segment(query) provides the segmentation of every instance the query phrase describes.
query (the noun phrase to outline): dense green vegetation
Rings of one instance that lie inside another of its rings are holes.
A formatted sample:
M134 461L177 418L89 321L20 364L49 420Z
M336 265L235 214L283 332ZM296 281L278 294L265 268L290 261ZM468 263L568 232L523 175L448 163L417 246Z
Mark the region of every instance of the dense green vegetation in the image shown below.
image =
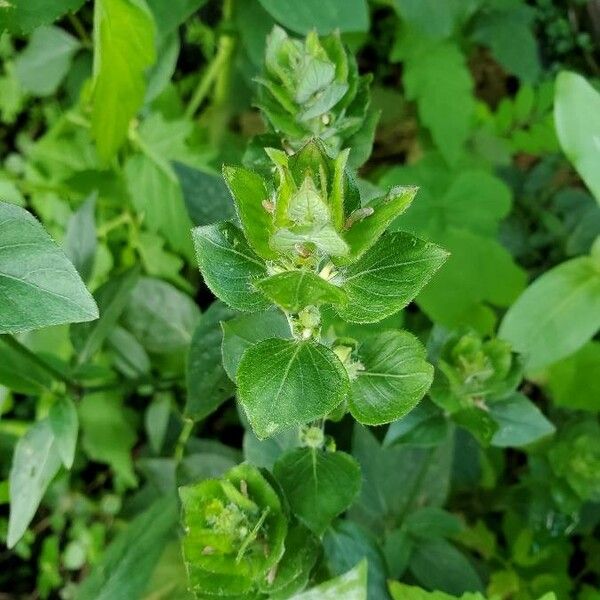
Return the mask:
M0 539L0 599L101 600L285 599L440 600L600 600L600 92L600 4L589 0L0 0Z

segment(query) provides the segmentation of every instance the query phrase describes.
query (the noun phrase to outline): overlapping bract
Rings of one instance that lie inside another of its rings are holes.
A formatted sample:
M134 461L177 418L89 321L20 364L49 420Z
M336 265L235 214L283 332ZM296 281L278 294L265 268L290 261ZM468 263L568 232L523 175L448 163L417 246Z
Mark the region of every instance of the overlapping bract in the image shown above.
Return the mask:
M270 125L283 139L284 145L296 150L313 137L320 137L333 152L348 146L348 140L359 131L366 118L370 103L369 92L370 76L360 76L353 56L346 51L337 32L321 39L314 31L309 33L303 41L289 37L283 29L275 27L267 39L264 74L258 80L260 91L258 104Z
M287 533L287 522L279 496L257 468L243 464L230 470L222 479L216 480L211 479L180 489L186 533L183 543L184 557L192 591L221 596L237 596L251 593L268 580L270 570L279 562L284 552L284 540Z

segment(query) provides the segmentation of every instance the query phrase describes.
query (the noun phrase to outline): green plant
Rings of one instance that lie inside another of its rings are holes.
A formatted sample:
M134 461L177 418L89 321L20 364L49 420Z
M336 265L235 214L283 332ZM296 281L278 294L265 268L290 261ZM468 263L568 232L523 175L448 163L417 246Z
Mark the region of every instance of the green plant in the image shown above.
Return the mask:
M0 4L0 536L0 596L64 600L323 599L597 600L599 586L598 373L599 231L596 124L598 56L592 4L576 0L447 0L176 0L11 0Z

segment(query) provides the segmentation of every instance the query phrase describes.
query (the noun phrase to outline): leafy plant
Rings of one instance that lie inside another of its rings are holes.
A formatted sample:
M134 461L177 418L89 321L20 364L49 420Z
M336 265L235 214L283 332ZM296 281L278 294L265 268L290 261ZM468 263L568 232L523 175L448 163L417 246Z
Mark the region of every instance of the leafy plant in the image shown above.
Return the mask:
M73 0L12 0L0 4L0 537L7 547L0 555L0 596L65 600L320 599L596 600L600 589L598 397L599 232L596 126L598 55L593 3L569 1L292 0Z

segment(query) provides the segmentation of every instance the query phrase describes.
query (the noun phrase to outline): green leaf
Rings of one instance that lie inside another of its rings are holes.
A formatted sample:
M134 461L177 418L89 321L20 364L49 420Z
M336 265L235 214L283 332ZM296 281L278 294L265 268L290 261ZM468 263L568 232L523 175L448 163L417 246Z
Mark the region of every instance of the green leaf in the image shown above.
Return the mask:
M115 369L122 373L127 377L131 379L138 379L143 376L149 375L151 368L150 359L145 349L129 331L117 325L110 333L107 340L108 347L112 354L112 359Z
M260 292L254 289L254 281L265 277L267 273L265 264L251 249L246 242L240 230L230 223L224 222L217 224L198 227L192 231L198 265L206 283L213 293L231 307L238 310L251 312L267 308L271 305Z
M416 199L397 222L398 227L438 242L447 230L452 228L467 229L476 234L493 236L497 233L499 221L509 214L511 206L511 191L501 179L483 170L475 169L463 169L455 172L442 170L434 156L414 166L395 168L389 171L379 183L384 186L390 183L402 183L406 181L416 181L422 186Z
M421 402L409 413L398 421L391 423L384 439L384 446L391 446L397 443L423 447L430 447L439 445L447 436L449 424L447 418L442 414L441 410L427 398Z
M189 218L177 176L169 161L189 153L186 141L192 130L191 124L185 120L166 121L161 115L151 115L135 133L134 140L142 152L129 157L125 164L125 176L128 190L136 210L143 217L146 227L152 232L160 232L174 250L191 259L194 254L189 233L192 224Z
M166 36L174 31L205 4L207 0L176 0L166 3L162 0L145 0L154 15L157 28L162 36Z
M563 70L557 77L555 89L554 120L559 140L562 148L568 158L575 167L598 202L600 202L600 172L598 165L600 158L600 150L596 142L600 136L600 94L580 75Z
M456 596L452 596L440 591L429 592L417 587L411 586L395 581L390 581L389 586L390 592L394 600L486 600L484 596L478 592L472 593L466 593L461 596L460 599ZM544 596L543 600L555 600L555 598L547 598Z
M135 116L143 102L145 93L145 71L155 61L155 28L152 16L145 4L142 0L97 0L94 9L94 67L92 113L91 117L92 125L91 132L96 141L99 157L106 162L111 159L126 139L131 119Z
M388 576L387 568L384 557L377 539L371 533L350 520L337 520L326 532L323 538L323 544L325 564L332 575L341 575L358 562L366 559L368 567L367 590L367 598L387 600L386 587L386 580Z
M60 468L61 461L56 442L51 426L47 420L43 420L36 423L28 429L24 436L19 439L15 448L9 478L10 500L10 510L7 540L8 547L12 548L21 539L33 517L48 486Z
M344 290L328 282L317 274L311 271L303 270L294 270L277 274L267 278L257 281L255 285L270 299L276 304L289 312L296 313L309 305L331 304L343 306L347 300Z
M342 277L342 288L346 291L348 299L347 305L336 309L342 318L355 323L371 323L379 321L391 315L407 305L421 290L444 262L448 255L444 250L436 245L419 239L407 233L391 233L385 235L356 262L345 270Z
M313 448L299 448L283 454L275 463L273 473L282 487L290 504L291 509L298 519L317 535L321 535L333 519L349 507L359 492L361 484L361 475L358 463L350 456L342 452L328 452Z
M374 532L381 532L391 524L398 523L399 519L417 508L429 505L440 506L445 502L449 489L453 457L453 436L448 433L441 443L431 448L420 448L401 444L389 447L382 446L368 429L355 425L352 446L352 454L360 463L363 480L360 496L350 511L351 518L364 525Z
M246 238L249 244L258 255L265 259L277 258L277 253L269 246L269 240L274 227L272 214L267 211L263 205L264 202L269 200L269 194L265 182L260 175L242 167L223 166L223 176L234 200L240 222Z
M339 576L305 592L292 596L290 600L337 600L341 598L345 600L367 600L367 560L362 560L351 570Z
M258 438L265 439L280 430L303 424L326 415L343 401L348 391L349 383L345 369L335 354L328 348L320 344L271 338L249 347L243 354L237 373L238 392L240 401Z
M65 234L64 246L66 254L77 270L84 281L89 281L93 271L95 257L97 246L95 212L97 193L92 193L73 215L69 220Z
M486 304L509 306L523 289L526 281L526 274L514 261L509 252L496 240L476 234L464 229L448 229L438 242L451 253L448 260L417 299L419 306L432 320L449 327L471 326L481 331L489 331L493 326L495 315Z
M416 337L405 331L387 331L375 336L367 337L358 349L358 358L364 369L359 370L357 377L351 384L349 400L350 411L356 420L363 424L380 425L400 419L414 408L423 397L431 385L433 378L433 366L427 362L425 349Z
M450 36L457 21L461 15L461 3L466 4L461 0L447 0L441 4L435 0L392 0L391 3L401 19L417 29L423 34L430 38L437 39L443 39Z
M146 277L142 277L137 282L131 293L123 315L123 321L127 327L135 336L145 349L152 353L161 354L175 352L186 349L190 344L194 330L200 318L200 311L195 303L188 295L181 292L173 286L161 280Z
M222 324L238 314L217 300L208 309L202 316L198 325L193 335L187 361L187 398L185 411L187 415L196 420L202 419L216 410L224 401L233 396L234 388L222 364L221 344L223 339Z
M71 469L74 459L78 434L79 422L76 408L74 403L69 397L61 397L52 406L49 413L48 418L55 440L56 448L62 462L67 469Z
M518 447L527 445L553 433L556 429L553 425L533 403L525 395L516 392L508 397L488 404L491 417L498 423L499 427L491 441L492 446L505 447Z
M127 159L125 166L125 173L127 185L136 211L143 216L149 230L153 232L160 232L174 250L188 257L193 255L189 234L192 224L188 217L179 186L174 175L164 170L149 157L144 155L138 154Z
M418 190L416 187L394 187L383 197L375 200L359 210L368 210L372 212L352 225L344 235L344 239L350 248L349 255L336 258L336 264L345 264L355 262L380 238L395 218L404 212L411 204Z
M550 364L576 351L592 338L600 326L600 271L592 257L579 257L563 263L546 272L532 283L510 308L504 317L499 330L499 336L512 344L514 351L523 353L526 366L529 370L535 370Z
M24 394L39 394L46 390L50 390L52 386L52 379L47 372L43 369L33 360L25 356L13 348L0 336L0 386L4 386L13 391Z
M261 5L280 23L293 31L304 34L315 28L319 34L326 34L338 30L342 32L354 32L367 31L369 26L369 17L368 8L365 0L305 0L301 3L290 0L259 0Z
M274 465L278 458L289 450L296 448L300 445L300 433L299 429L291 429L283 431L265 440L258 440L250 428L244 432L243 446L244 454L244 459L248 462L258 467L263 467L272 471Z
M228 188L221 177L193 168L180 162L174 161L172 166L179 180L188 214L194 225L209 225L224 220L232 220L235 216L235 209Z
M96 291L94 296L100 311L100 318L92 323L75 325L71 327L71 340L78 355L77 359L79 364L83 364L89 361L102 346L105 340L114 328L126 306L132 290L138 281L139 275L138 270L134 268L109 280Z
M26 48L15 60L15 73L23 89L37 96L49 96L55 92L70 68L73 56L80 47L79 41L60 28L52 26L43 26L34 31Z
M14 34L28 34L36 28L42 25L48 25L66 13L76 11L83 4L84 0L32 0L22 1L11 0L0 5L0 31L5 29Z
M473 27L472 39L477 42L490 48L494 56L507 71L515 75L525 82L534 82L539 76L541 69L538 46L535 36L533 22L536 16L535 8L517 2L507 2L505 10L497 11L487 11L476 18Z
M470 132L471 119L476 105L472 94L473 82L463 54L455 43L447 41L435 44L416 42L408 35L403 43L404 47L400 56L404 61L403 80L408 99L416 100L421 122L428 127L435 143L448 163L455 164L463 152L463 148Z
M463 528L460 519L448 512L438 507L425 507L415 511L406 518L403 525L406 531L412 535L421 538L429 538L450 537L459 533Z
M252 345L268 338L291 338L290 326L284 314L278 310L271 309L263 312L247 315L243 315L222 324L223 334L222 352L223 358L223 365L230 379L235 382L238 367L242 356L246 349Z
M31 214L16 205L0 202L0 293L2 297L0 304L0 333L12 333L67 323L93 320L98 317L98 308L76 271L63 252L53 241L40 224Z
M137 480L133 470L131 450L137 439L135 428L131 420L132 415L124 407L120 398L116 395L104 392L85 395L79 406L79 417L82 433L82 447L90 459L110 465L124 485L128 487L135 487Z
M600 342L592 341L585 345L578 351L565 359L550 366L548 374L547 386L553 401L556 405L567 408L600 412L600 379L597 375L597 369L600 362Z
M91 572L77 590L75 600L131 600L142 597L143 592L147 589L150 577L163 552L168 539L173 536L178 518L178 507L174 497L166 497L157 501L131 521L127 528L108 546L99 562L95 564Z
M439 539L422 540L416 545L410 562L409 569L418 581L425 587L442 591L452 594L460 594L467 591L483 591L483 584L477 572L465 556L450 543L445 540Z
M173 398L171 393L167 392L157 392L148 407L145 414L145 428L152 448L155 453L159 454L164 443L169 423Z

